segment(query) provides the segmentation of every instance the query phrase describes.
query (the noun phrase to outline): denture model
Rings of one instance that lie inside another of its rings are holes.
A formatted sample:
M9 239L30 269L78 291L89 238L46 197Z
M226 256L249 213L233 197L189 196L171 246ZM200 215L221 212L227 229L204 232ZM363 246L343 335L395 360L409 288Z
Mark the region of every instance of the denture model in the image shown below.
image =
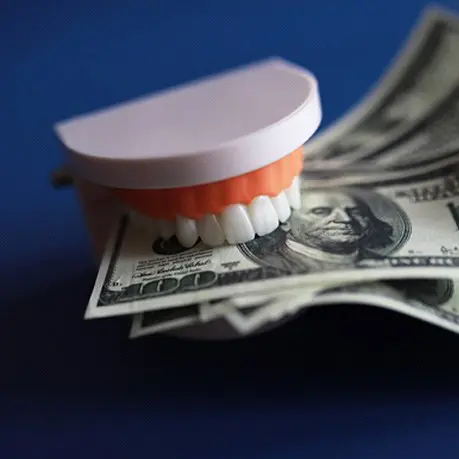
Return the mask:
M175 235L183 247L192 247L200 239L209 246L243 243L273 231L290 217L291 210L300 206L300 174L303 168L302 145L316 132L321 120L321 109L317 81L311 73L281 59L273 58L177 87L100 111L58 123L54 130L65 147L72 174L87 181L104 187L114 196L137 213L149 217L163 239L167 239Z

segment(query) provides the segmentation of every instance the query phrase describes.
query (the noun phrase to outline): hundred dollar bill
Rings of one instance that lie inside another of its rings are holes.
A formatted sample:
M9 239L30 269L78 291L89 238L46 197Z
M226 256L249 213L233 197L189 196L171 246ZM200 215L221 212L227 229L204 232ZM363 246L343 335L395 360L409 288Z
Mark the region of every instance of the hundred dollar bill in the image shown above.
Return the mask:
M299 289L296 295L290 291L283 300L281 295L276 300L269 303L248 309L238 309L224 303L213 318L222 318L228 321L238 332L242 336L256 332L265 327L270 323L278 321L313 307L331 305L364 305L386 309L415 318L459 334L459 280L445 279L401 279L396 281L359 283L319 291L311 289Z
M254 308L256 309L268 304L275 300L275 296L268 296L264 294L258 295L246 295L243 297L225 298L218 300L204 302L200 304L193 304L181 307L151 311L134 315L132 322L130 337L133 338L146 335L165 332L201 323L206 323L218 317L223 313L228 313L228 307L247 309Z
M238 334L243 335L242 330L249 328L260 328L262 324L274 320L275 314L282 319L288 314L288 303L292 298L286 294L278 295L274 293L270 295L263 294L240 296L175 308L147 312L134 315L131 328L130 337L135 338L158 333L169 332L180 328L209 323L224 317L232 326L232 320L236 322L236 327L233 327ZM306 294L311 295L316 291L310 287L307 292L300 292L303 303L306 299ZM239 317L243 317L243 323L241 326ZM279 301L282 305L282 312L280 312ZM299 293L295 292L295 299Z
M310 164L303 175L309 178L303 182L309 187L338 186L356 183L360 185L388 180L394 180L404 177L412 177L434 172L442 168L451 167L457 167L459 160L459 82L448 98L412 129L398 139L396 143L390 144L385 148L375 153L369 151L366 160L347 166L343 177L342 170L339 174L331 169L331 164L324 164L321 169ZM459 76L459 48L458 46L457 71Z
M404 314L444 328L459 334L459 280L445 279L400 279L394 281L356 284L326 290L317 295L313 300L308 302L308 306L318 306L336 304L359 304L383 308Z
M242 298L235 297L212 303L211 302L163 311L147 312L134 316L130 337L135 338L172 330L180 327L224 320L232 326L239 336L243 336L264 330L269 323L279 325L289 318L312 307L331 305L364 305L383 308L416 318L459 334L459 281L448 279L401 279L396 281L359 283L328 289L303 288L281 294L274 298L254 296L251 301L244 301L246 297Z
M346 186L357 184L362 185L409 177L422 176L449 166L456 166L459 161L458 122L459 74L459 17L448 11L437 7L426 9L410 39L376 89L363 102L334 125L305 146L305 166L303 177L308 188Z
M335 286L348 283L395 278L459 278L459 175L451 175L421 182L370 188L350 188L303 191L301 198L301 209L293 212L290 220L271 234L240 245L210 248L199 242L191 249L182 248L175 238L165 241L157 237L147 224L136 225L133 220L123 217L105 253L86 312L86 318L104 317L177 307L242 294L256 294L274 292L308 285Z
M339 174L335 171L323 171L319 174L306 178L304 173L301 186L303 190L357 186L364 187L380 185L405 179L409 181L427 179L453 173L459 169L459 150L454 150L449 156L445 155L438 160L434 159L409 168L403 166L387 168L388 167L377 168L373 165L371 169L368 167L354 167Z
M206 308L207 302L200 305L194 304L176 308L148 312L134 315L130 333L130 338L134 338L158 333L162 333L200 323L200 307Z
M424 12L407 43L376 87L363 101L329 129L305 145L304 149L307 161L311 158L332 159L341 165L354 163L370 156L396 142L432 114L456 91L459 84L459 18L448 10L436 7L428 7Z
M279 326L294 318L310 304L312 303L315 296L322 291L317 286L300 289L299 291L291 291L264 301L264 303L257 306L245 307L238 307L230 300L224 303L216 310L211 308L208 314L214 320L217 318L221 318L227 321L240 336L252 334ZM203 310L209 309L207 305L203 305Z

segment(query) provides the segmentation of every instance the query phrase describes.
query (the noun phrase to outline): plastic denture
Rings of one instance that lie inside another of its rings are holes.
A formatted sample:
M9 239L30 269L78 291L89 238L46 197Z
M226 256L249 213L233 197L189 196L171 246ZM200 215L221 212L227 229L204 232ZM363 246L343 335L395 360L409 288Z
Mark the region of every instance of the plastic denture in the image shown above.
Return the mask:
M161 236L166 239L174 235L184 247L191 247L200 239L209 246L243 243L270 233L289 218L291 209L299 207L300 197L299 177L303 167L303 144L313 135L322 118L317 83L314 77L304 69L280 59L270 59L95 113L58 123L55 129L67 152L72 171L86 180L108 188L113 195L136 212L151 219Z
M271 232L288 219L292 208L298 208L300 199L299 175L303 166L302 149L298 149L289 155L261 169L236 177L213 183L191 187L154 190L110 189L118 198L138 213L152 218L162 238L168 238L175 234L180 242L185 248L194 245L199 238L208 245L213 246L221 245L226 241L232 244L247 242L257 235L262 236Z
M179 216L173 224L178 241L185 247L193 246L197 241L198 236L206 244L210 246L217 246L222 244L226 241L231 244L243 243L251 240L257 235L262 236L270 233L278 227L280 222L285 222L289 217L291 212L290 208L298 208L300 199L300 189L298 177L296 177L288 188L273 197L262 195L255 197L249 205L235 204L228 206L221 214L207 214L198 220L194 220Z
M192 219L178 215L174 220L158 219L150 219L149 223L155 226L158 234L165 240L175 235L183 247L193 247L200 239L207 245L212 247L219 246L225 243L235 244L247 242L253 239L255 235L263 236L272 232L282 223L288 220L291 214L291 208L298 209L300 204L300 186L299 177L296 176L289 187L272 197L261 195L254 198L249 205L239 204L233 204L226 207L224 211L218 214L206 214L198 219Z

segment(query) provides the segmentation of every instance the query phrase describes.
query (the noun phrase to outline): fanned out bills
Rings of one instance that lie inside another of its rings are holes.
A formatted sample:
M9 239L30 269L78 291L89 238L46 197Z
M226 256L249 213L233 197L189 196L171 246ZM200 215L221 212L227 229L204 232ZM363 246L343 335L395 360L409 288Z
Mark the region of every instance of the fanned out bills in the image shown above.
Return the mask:
M181 247L176 238L162 240L145 220L133 215L122 215L106 249L86 313L86 319L133 314L131 334L133 338L160 332L177 332L182 329L208 329L223 323L238 337L266 330L296 316L310 307L331 304L366 304L396 311L459 333L459 18L452 13L438 8L429 8L424 13L406 45L376 88L364 101L335 124L305 146L305 170L302 183L302 206L288 221L271 234L241 245L210 248L199 242L189 250Z
M457 164L459 145L459 18L446 10L430 7L425 12L407 43L389 70L371 94L333 126L305 145L305 154L310 162L304 173L304 185L310 187L337 186L378 182L417 176L430 173L441 168Z
M364 280L370 281L395 278L418 278L459 277L459 175L450 175L417 183L378 188L353 188L310 190L303 190L301 209L292 212L290 220L271 234L240 245L209 248L200 242L191 249L182 248L175 237L165 241L158 237L153 228L144 221L137 223L136 218L123 217L103 259L86 314L86 318L103 317L171 308L238 295L282 290L308 285L339 285Z
M135 338L145 336L155 333L173 330L179 327L207 323L218 318L223 318L242 336L265 329L266 327L282 318L288 318L311 307L341 304L355 305L357 304L378 307L401 313L433 324L459 334L459 282L448 279L414 279L407 281L400 279L385 283L379 282L358 283L334 288L318 290L314 288L297 290L281 296L277 299L265 300L256 306L240 305L237 298L225 300L213 304L205 303L165 311L154 311L136 315L133 320L130 337ZM182 323L176 318L181 315Z

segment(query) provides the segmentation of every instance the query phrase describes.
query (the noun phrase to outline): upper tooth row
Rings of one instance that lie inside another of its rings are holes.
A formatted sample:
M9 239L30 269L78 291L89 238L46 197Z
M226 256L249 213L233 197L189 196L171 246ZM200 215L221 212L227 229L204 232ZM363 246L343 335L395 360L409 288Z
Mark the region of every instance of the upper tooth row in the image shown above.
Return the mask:
M214 247L221 245L226 241L231 244L245 243L253 239L256 234L260 236L268 234L276 229L280 222L285 222L290 216L291 208L298 209L300 205L300 189L298 177L296 177L289 188L272 198L265 196L257 196L248 206L240 204L230 205L220 215L206 215L197 221L181 216L177 216L175 221L169 221L161 219L155 221L160 236L164 239L168 239L175 234L180 244L187 248L195 245L199 238L207 245Z

